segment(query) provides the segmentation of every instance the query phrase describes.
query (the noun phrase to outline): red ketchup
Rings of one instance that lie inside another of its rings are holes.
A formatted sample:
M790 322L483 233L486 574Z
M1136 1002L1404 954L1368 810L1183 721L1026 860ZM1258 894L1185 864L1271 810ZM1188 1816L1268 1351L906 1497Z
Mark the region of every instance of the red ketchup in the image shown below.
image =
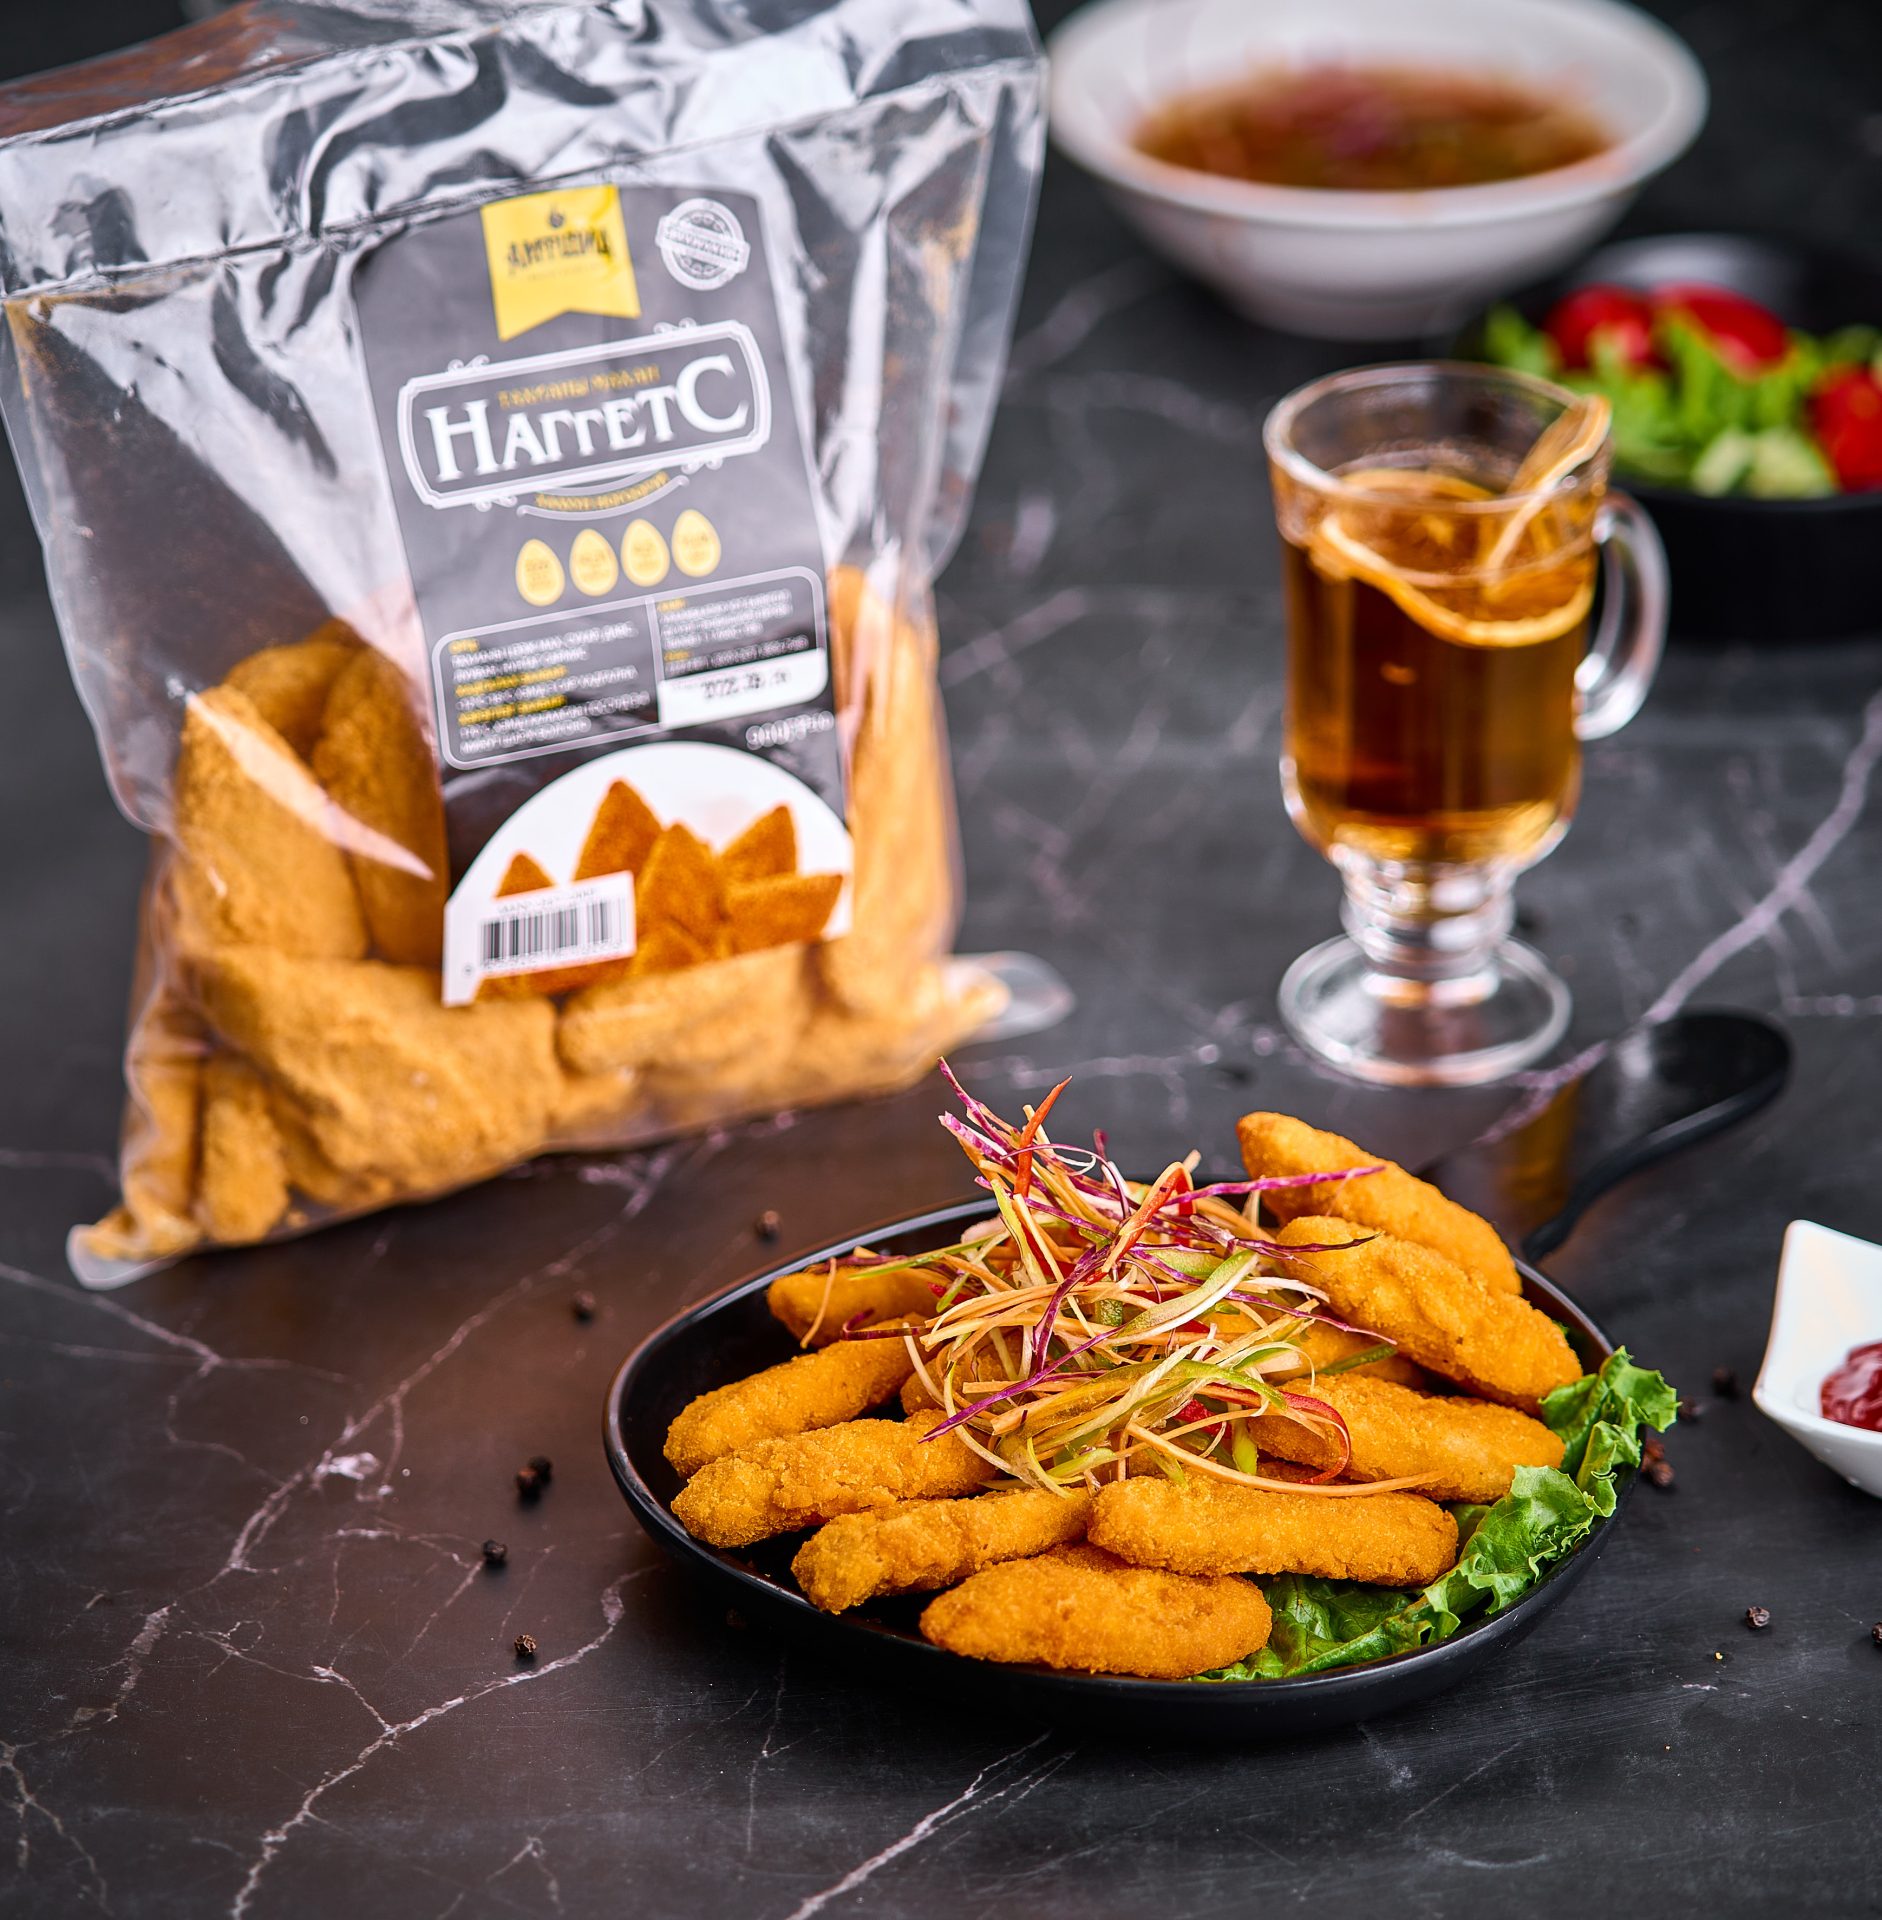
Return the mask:
M1853 1347L1845 1358L1823 1381L1820 1400L1823 1417L1841 1423L1882 1433L1882 1340Z

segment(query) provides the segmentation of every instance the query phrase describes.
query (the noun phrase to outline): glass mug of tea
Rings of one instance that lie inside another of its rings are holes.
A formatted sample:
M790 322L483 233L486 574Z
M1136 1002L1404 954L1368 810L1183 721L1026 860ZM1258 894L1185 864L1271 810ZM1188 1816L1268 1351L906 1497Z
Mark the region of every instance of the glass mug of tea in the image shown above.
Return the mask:
M1569 992L1537 953L1510 939L1514 877L1546 854L1567 830L1579 792L1581 742L1614 733L1638 711L1662 652L1667 600L1665 554L1637 504L1610 490L1606 407L1531 376L1470 365L1411 364L1358 369L1301 387L1273 410L1264 429L1285 566L1288 650L1283 792L1295 826L1343 875L1345 934L1300 956L1281 983L1280 1012L1295 1036L1320 1058L1361 1079L1404 1085L1465 1085L1496 1079L1536 1060L1568 1023ZM1606 563L1599 626L1593 625L1596 573Z

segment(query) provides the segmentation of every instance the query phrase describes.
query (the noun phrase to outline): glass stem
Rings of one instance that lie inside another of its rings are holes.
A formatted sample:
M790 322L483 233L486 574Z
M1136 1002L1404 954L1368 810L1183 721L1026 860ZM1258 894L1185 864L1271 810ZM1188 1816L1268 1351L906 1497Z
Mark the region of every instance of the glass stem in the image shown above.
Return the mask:
M1513 926L1512 874L1502 867L1410 868L1350 860L1340 862L1346 889L1342 921L1372 970L1371 991L1388 1004L1463 1007L1487 997L1498 985L1496 954Z

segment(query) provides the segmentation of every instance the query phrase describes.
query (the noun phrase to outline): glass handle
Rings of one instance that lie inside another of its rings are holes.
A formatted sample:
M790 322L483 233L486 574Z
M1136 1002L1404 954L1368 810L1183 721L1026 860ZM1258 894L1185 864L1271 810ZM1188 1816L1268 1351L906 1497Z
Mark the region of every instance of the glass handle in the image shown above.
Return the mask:
M1656 672L1664 645L1669 601L1669 579L1664 547L1646 512L1627 495L1610 492L1601 506L1593 533L1602 549L1606 595L1598 630L1577 671L1576 682L1582 701L1576 732L1583 741L1606 738L1624 727L1639 710Z

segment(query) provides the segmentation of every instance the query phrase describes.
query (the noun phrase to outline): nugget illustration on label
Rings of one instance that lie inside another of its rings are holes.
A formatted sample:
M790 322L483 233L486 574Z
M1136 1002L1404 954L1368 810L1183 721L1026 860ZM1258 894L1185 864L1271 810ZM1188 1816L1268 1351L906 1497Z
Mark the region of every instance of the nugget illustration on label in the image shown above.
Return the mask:
M520 852L512 857L496 890L496 897L503 898L544 890L552 887L554 883L550 876L532 856L525 852Z
M728 885L794 874L797 867L797 849L794 819L788 806L778 805L756 819L720 851L720 868Z
M226 943L264 945L285 953L353 960L366 953L367 929L348 863L334 840L335 810L304 764L244 693L213 687L189 700L176 772L176 834L182 856L175 873L175 890L184 943L191 948Z
M732 949L736 953L789 943L814 941L820 934L842 890L843 878L837 874L805 876L784 875L729 886L725 895Z
M310 759L320 732L326 704L335 680L357 655L361 642L345 621L330 620L306 639L264 649L243 659L225 676L224 685L247 696L262 716L303 759Z
M722 885L713 853L687 827L677 824L665 828L636 877L636 916L641 925L671 922L710 948L725 916Z
M661 823L634 787L617 780L607 788L585 840L572 878L579 881L620 872L640 872L662 831Z
M629 968L635 974L661 973L697 965L711 958L711 951L677 926L667 923L656 923L641 929L638 944Z

